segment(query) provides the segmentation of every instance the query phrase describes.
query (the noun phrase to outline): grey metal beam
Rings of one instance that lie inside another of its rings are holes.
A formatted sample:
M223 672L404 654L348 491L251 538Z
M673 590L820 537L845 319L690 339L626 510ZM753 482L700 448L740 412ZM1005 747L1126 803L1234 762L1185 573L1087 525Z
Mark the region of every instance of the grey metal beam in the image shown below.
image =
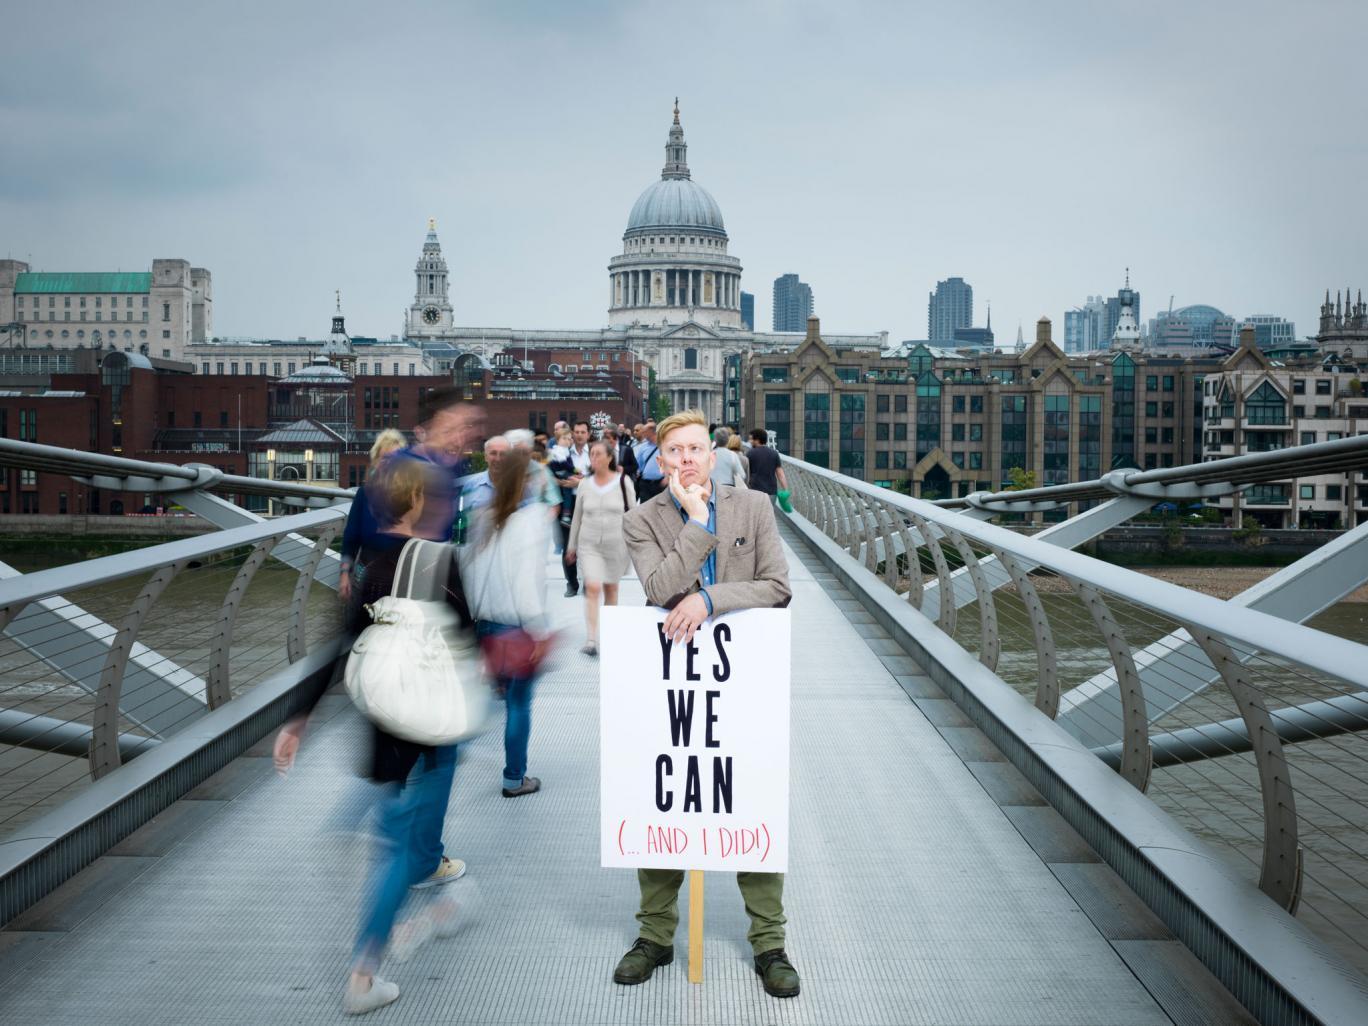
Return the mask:
M200 491L190 491L178 495L177 501L190 511L221 528L226 529L269 523L263 517L215 495ZM296 534L291 534L277 542L270 555L295 569L301 569L314 559L314 541ZM315 578L320 583L334 590L339 587L340 569L340 555L330 550L325 553ZM350 502L337 507L343 514L350 510Z
M59 676L95 695L98 690L101 671L117 632L114 627L58 594L27 602L3 632ZM159 736L205 713L205 681L173 661L137 642L133 643L125 673L121 710L128 720ZM0 563L0 585L26 577L7 564Z
M1302 623L1368 582L1368 522L1351 530L1229 600L1231 605L1261 612L1295 623ZM1150 723L1218 680L1216 671L1185 630L1175 631L1136 654L1136 663L1144 688ZM1106 745L1121 736L1122 717L1115 672L1108 669L1072 689L1062 696L1058 720L1070 733L1091 746ZM1246 662L1251 653L1248 644L1232 646L1236 657Z
M1278 737L1286 744L1316 740L1368 730L1368 695L1347 695L1269 712ZM1237 717L1203 726L1150 736L1154 767L1164 767L1202 761L1209 758L1250 751L1252 747L1248 730L1242 718ZM1091 749L1097 757L1115 769L1120 765L1122 745L1118 743Z
M88 757L92 732L89 726L48 716L25 713L19 710L3 709L0 713L0 743L79 758ZM123 733L118 738L119 755L125 761L161 743L159 739Z

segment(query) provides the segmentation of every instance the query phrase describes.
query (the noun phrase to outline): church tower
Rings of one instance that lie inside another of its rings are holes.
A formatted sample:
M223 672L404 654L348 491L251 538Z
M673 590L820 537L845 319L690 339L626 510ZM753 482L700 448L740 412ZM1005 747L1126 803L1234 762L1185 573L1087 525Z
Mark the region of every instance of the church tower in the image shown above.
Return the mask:
M435 338L448 334L453 326L453 310L448 297L448 270L435 229L435 219L429 219L427 235L415 269L416 285L414 301L409 310L405 334L412 338Z

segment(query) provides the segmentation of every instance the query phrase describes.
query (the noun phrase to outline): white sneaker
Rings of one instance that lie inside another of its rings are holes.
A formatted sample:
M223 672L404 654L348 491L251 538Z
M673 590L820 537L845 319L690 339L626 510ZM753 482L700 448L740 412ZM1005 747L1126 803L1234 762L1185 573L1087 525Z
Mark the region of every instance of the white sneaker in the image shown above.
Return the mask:
M393 983L374 976L368 989L363 991L355 989L349 980L343 999L343 1014L354 1015L365 1014L385 1006L397 1000L399 996L399 987Z

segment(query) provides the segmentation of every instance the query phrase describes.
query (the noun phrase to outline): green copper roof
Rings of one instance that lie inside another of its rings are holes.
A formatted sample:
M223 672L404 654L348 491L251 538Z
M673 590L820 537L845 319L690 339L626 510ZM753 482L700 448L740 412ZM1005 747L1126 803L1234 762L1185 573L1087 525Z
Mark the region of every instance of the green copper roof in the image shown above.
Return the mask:
M133 293L150 293L152 276L150 272L102 272L68 273L26 272L18 274L15 289L15 293L84 293L88 294Z

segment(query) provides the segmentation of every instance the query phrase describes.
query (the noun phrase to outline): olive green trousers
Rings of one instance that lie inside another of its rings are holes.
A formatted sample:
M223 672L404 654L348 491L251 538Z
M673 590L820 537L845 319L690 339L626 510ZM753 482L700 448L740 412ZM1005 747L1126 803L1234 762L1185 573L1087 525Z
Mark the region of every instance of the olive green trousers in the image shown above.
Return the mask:
M751 925L747 938L755 954L784 947L786 919L782 903L784 875L775 873L743 872L735 875ZM671 946L679 922L678 897L685 875L682 870L639 869L640 907L636 917L640 925L640 937L663 946Z

